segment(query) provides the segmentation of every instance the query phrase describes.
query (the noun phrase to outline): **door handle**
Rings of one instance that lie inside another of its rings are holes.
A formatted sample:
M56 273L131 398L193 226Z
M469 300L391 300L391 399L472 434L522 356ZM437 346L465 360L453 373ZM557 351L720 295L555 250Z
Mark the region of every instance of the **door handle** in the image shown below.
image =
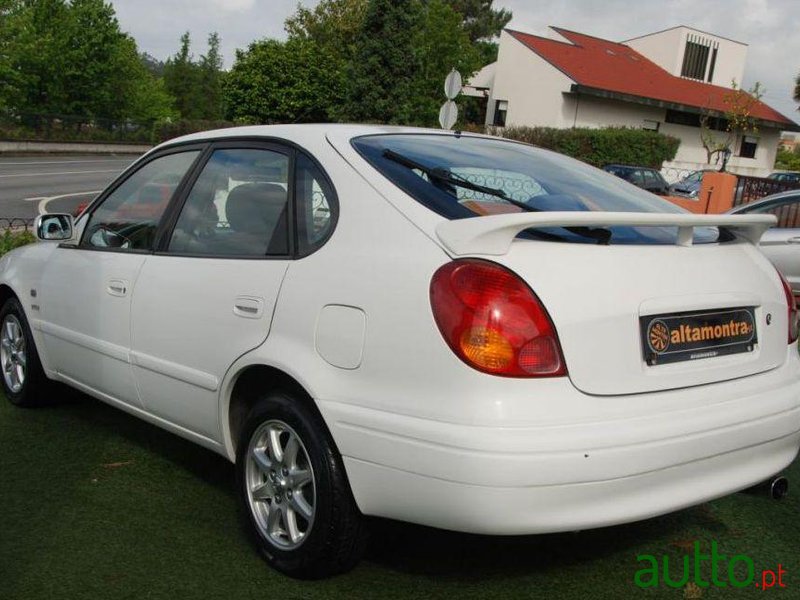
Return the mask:
M253 319L257 319L261 317L264 311L264 301L262 298L246 296L240 296L235 299L233 311L236 316Z
M792 237L787 239L787 243L792 244L800 244L800 236L796 237Z
M123 297L126 296L128 289L127 282L122 280L113 279L109 280L106 291L109 294L113 296Z

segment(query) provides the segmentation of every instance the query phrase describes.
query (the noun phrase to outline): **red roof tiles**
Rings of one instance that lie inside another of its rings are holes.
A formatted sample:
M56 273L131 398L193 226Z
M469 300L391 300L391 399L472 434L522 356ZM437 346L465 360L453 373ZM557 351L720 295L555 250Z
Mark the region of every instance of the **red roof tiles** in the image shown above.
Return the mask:
M723 113L728 109L723 99L731 91L727 88L674 76L627 45L553 27L555 31L572 43L559 41L511 30L505 30L512 36L565 74L579 85L629 95L699 108L708 108ZM751 112L754 117L779 124L784 124L796 127L795 123L763 102L758 101Z

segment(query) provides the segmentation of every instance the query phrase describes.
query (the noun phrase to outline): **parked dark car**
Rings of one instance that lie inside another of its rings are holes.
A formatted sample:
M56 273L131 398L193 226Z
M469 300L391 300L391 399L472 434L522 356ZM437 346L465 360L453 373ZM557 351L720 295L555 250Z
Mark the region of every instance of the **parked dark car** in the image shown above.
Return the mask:
M641 188L656 194L663 195L668 195L670 187L659 171L651 168L636 166L612 164L602 167L605 171L615 175Z
M800 184L800 172L774 172L769 175L767 179L771 179L783 182Z
M669 186L669 191L670 195L687 197L692 198L697 198L702 184L704 173L712 170L705 169L691 172L677 182Z

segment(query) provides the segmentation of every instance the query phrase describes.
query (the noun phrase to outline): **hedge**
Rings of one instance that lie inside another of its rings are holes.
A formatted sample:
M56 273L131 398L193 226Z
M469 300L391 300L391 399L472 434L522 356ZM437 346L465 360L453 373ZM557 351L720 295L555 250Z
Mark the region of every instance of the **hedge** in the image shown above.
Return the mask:
M81 141L90 142L117 142L155 144L180 136L201 131L231 127L238 124L228 121L186 120L147 122L89 122L76 126L66 118L48 117L44 124L37 127L12 119L0 117L0 140L29 140L63 142Z
M673 160L680 144L680 140L674 137L647 130L617 127L597 129L584 128L564 129L541 127L510 126L505 128L489 128L486 133L528 143L564 154L598 167L613 163L643 166L660 169L663 162Z

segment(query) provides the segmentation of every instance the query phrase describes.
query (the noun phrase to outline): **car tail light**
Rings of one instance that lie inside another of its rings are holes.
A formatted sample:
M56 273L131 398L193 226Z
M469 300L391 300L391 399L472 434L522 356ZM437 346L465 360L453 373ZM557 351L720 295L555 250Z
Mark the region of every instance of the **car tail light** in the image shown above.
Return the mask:
M798 310L794 296L790 285L784 276L779 271L778 273L782 283L788 307L788 343L793 343L797 341L798 337Z
M445 340L456 355L467 364L483 372L510 377L532 377L563 376L567 373L556 331L544 307L525 282L514 273L495 263L474 259L464 259L451 262L438 269L432 279L430 289L431 304L435 320Z

